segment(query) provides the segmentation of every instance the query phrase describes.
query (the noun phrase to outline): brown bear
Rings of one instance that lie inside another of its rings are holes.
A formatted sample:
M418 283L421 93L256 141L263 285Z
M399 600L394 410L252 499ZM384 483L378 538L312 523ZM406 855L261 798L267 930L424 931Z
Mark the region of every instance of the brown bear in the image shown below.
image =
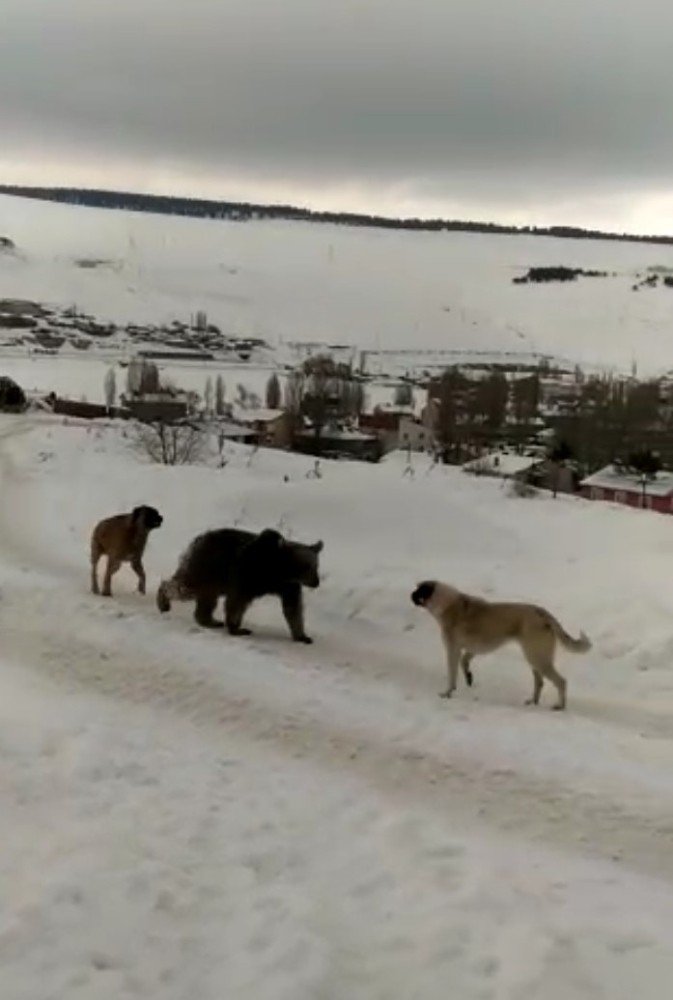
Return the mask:
M258 534L243 530L226 528L209 531L196 537L184 553L173 577L161 583L157 593L157 606L161 612L170 611L171 599L196 601L194 616L197 623L205 627L226 627L230 635L250 635L250 630L242 627L242 620L247 609L254 600L265 595L275 595L280 598L284 615L294 642L312 643L304 628L302 587L318 588L319 584L318 556L323 547L322 541L309 545L287 540L276 530L266 529ZM213 614L220 596L225 598L225 623L215 621Z

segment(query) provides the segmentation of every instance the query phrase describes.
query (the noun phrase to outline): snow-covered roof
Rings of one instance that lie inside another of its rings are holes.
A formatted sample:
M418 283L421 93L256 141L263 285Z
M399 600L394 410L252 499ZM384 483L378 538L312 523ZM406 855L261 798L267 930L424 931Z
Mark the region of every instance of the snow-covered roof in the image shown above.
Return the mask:
M524 455L507 452L495 452L480 457L463 465L463 470L467 472L506 477L514 476L531 468L540 462L540 456Z
M609 465L584 479L581 483L583 487L641 493L643 488L643 483L641 475L613 465ZM659 471L654 478L646 480L645 488L648 495L655 496L667 496L673 493L673 472L665 471Z
M254 436L254 431L246 426L229 421L219 421L216 426L217 434L222 434L226 437L244 437L246 438Z
M280 409L272 409L266 408L250 409L236 408L235 413L236 420L242 423L269 423L274 421L283 415L284 411Z
M359 431L340 428L325 428L322 433L322 438L324 441L337 440L365 441L377 441L376 436ZM309 430L302 430L299 435L301 437L309 437L313 436L313 431Z

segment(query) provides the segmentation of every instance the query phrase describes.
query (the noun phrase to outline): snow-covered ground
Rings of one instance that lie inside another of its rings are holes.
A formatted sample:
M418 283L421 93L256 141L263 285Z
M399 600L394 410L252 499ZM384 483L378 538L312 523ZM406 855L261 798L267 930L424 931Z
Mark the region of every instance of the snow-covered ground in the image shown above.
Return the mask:
M632 291L633 283L651 267L673 268L673 247L641 244L462 233L417 233L289 222L224 222L92 209L0 196L0 233L16 242L17 254L0 254L0 297L23 297L82 309L106 320L162 323L177 319L186 321L200 309L227 334L262 337L272 344L300 340L353 344L359 348L541 352L590 363L630 367L635 359L643 372L671 367L670 327L673 289L660 286ZM511 280L534 266L562 265L610 272L607 278L582 278L566 284L516 285ZM84 258L106 261L102 267L82 268L75 263Z
M323 479L306 479L310 458L232 447L226 468L160 468L141 461L119 428L65 425L51 417L0 417L0 745L3 830L0 883L0 955L3 1000L160 1000L281 1000L400 1000L457 997L484 1000L664 1000L673 976L673 601L670 592L673 534L667 517L566 498L513 499L500 484L416 461L413 479L397 455L378 466L323 463ZM214 525L277 526L296 539L324 538L323 585L306 599L311 648L289 643L277 605L263 602L251 612L252 638L236 640L194 627L187 604L162 617L122 569L112 601L88 594L87 541L94 520L141 502L156 504L166 519L151 537L146 558L150 593L195 532ZM540 709L524 709L531 679L515 648L476 663L476 685L447 703L436 696L444 681L442 653L432 620L408 600L416 580L434 575L487 595L536 600L549 606L572 632L585 627L596 645L590 656L561 660L570 688L567 714Z

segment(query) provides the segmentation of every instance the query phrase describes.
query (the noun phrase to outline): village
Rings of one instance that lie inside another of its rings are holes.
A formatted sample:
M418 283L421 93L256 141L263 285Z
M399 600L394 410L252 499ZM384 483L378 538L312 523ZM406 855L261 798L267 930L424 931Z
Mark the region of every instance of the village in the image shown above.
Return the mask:
M206 376L203 392L187 391L161 377L158 362L172 355L165 345L140 348L107 369L104 404L50 393L28 394L5 375L0 378L0 409L16 411L33 405L67 418L131 420L154 432L158 447L149 450L155 460L170 464L193 460L197 439L213 435L221 452L228 440L249 446L289 450L324 459L348 459L375 463L393 450L406 452L408 473L413 475L413 456L428 455L433 463L458 465L468 474L507 480L521 497L541 489L673 514L673 418L673 379L640 380L634 370L629 376L584 373L578 366L562 365L549 359L473 359L443 367L436 357L432 366L402 374L371 374L353 350L314 344L294 345L296 361L269 373L263 398L238 384L236 399L227 399L222 375ZM166 429L170 427L173 447L166 449Z

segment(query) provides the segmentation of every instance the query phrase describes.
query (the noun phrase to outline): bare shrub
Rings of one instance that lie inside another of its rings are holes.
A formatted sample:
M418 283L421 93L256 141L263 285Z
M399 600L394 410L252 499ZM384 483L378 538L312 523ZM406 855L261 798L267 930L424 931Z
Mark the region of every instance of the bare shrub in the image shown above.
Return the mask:
M168 465L180 465L193 463L202 458L205 450L206 438L202 427L189 422L179 422L169 423L158 421L139 425L135 437L135 445L138 451L153 462Z

